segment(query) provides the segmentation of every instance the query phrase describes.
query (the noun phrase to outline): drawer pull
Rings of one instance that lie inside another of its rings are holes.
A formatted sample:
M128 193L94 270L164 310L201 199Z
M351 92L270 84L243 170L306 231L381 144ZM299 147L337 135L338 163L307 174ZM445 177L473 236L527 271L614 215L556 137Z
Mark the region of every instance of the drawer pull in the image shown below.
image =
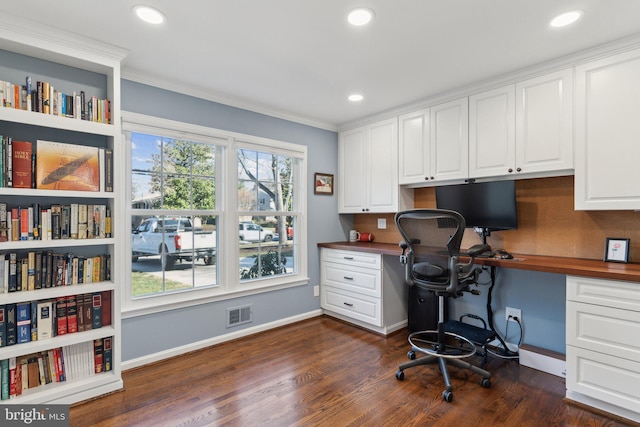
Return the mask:
M343 278L346 280L354 280L354 278L352 277L344 276Z
M353 304L351 303L343 302L343 304L349 307L353 307Z
M351 257L345 256L343 258L346 260L352 260L355 258Z

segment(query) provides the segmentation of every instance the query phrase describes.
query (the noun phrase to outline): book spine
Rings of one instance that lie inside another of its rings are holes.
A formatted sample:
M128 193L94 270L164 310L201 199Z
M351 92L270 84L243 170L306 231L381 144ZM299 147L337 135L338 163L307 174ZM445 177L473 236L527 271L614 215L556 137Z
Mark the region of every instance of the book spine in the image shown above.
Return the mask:
M17 336L17 343L19 344L26 343L31 341L31 303L18 303L16 307L17 312L16 316Z
M92 329L98 329L102 327L102 296L101 292L97 292L92 295Z
M13 183L13 188L31 188L32 180L32 143L27 141L13 141L12 151Z
M107 372L112 370L112 362L113 358L112 351L112 347L113 337L105 337L103 341L103 360L104 364L103 371Z
M16 304L12 303L6 305L6 320L7 342L7 346L15 345L17 342L17 336L16 313Z
M4 305L0 305L0 348L5 346L7 345L6 340L6 306Z

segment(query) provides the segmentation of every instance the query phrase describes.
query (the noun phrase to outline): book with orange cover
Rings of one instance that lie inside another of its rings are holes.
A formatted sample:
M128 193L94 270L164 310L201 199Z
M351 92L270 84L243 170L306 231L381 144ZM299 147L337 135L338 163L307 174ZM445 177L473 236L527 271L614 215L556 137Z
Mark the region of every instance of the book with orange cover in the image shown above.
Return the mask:
M32 143L27 141L16 141L14 140L12 144L12 160L13 170L12 175L14 188L32 188Z
M100 191L99 149L95 147L48 141L38 140L36 148L36 188L41 189L87 191Z

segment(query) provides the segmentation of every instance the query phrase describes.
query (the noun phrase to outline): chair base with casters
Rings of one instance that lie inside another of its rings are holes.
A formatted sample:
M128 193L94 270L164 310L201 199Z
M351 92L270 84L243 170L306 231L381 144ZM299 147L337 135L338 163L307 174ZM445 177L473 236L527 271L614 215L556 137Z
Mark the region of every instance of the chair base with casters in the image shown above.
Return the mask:
M410 334L408 340L411 345L411 349L407 355L410 361L400 365L395 375L397 380L404 381L404 370L412 367L435 363L438 363L445 385L445 389L442 393L443 400L450 403L453 399L453 390L448 370L448 364L458 368L468 370L481 376L481 385L485 388L491 388L491 373L462 359L468 358L477 353L476 344L472 340L453 332L447 331L443 317L444 296L440 295L438 298L440 307L439 311L440 317L437 330L418 331ZM422 357L416 358L416 353L424 353Z

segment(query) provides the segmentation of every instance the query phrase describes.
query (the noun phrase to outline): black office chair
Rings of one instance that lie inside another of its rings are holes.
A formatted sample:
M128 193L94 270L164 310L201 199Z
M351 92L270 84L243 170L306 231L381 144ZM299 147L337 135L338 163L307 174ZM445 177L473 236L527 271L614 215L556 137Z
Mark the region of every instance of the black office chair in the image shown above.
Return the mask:
M395 215L396 225L403 239L400 261L405 265L405 281L410 286L416 286L433 292L438 298L438 317L437 330L421 331L410 333L409 340L412 349L408 354L410 361L400 365L396 375L397 380L403 380L405 369L415 366L438 362L446 387L442 394L444 400L450 402L453 398L452 388L447 368L448 364L469 370L482 376L481 385L487 389L491 386L490 373L461 359L475 355L476 347L470 339L454 332L447 331L445 327L445 308L446 298L455 298L461 296L463 292L478 292L469 288L477 283L481 269L474 267L474 257L491 250L488 245L476 245L463 254L459 254L466 221L459 213L447 210L431 209L421 209L400 212ZM460 262L460 255L468 257L468 262ZM426 355L416 359L416 351Z

